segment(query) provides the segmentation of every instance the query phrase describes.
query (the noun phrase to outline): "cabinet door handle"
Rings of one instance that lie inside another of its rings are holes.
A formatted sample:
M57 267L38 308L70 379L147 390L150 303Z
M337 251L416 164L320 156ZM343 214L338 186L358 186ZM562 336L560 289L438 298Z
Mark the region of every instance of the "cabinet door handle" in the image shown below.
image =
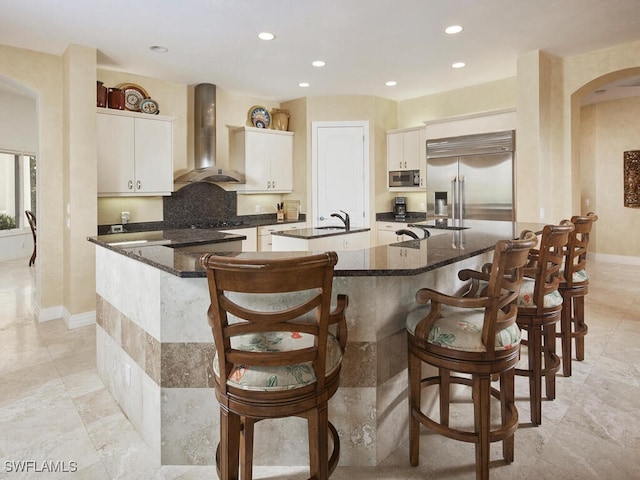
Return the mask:
M272 188L275 189L275 181L270 182L272 183Z
M141 189L141 182L138 180L136 184L136 189L139 190Z
M128 189L131 189L129 190L133 189L133 182L134 181L130 180L128 182Z

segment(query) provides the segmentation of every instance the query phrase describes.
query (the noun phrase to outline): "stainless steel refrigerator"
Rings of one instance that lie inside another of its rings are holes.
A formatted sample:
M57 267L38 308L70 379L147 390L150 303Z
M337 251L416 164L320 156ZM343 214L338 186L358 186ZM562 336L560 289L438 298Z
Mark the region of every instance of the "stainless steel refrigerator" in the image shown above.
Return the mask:
M438 222L448 221L453 225L459 225L466 219L515 221L514 198L514 172L515 130L498 132L427 140L427 169L426 173L427 187L427 220L434 219Z

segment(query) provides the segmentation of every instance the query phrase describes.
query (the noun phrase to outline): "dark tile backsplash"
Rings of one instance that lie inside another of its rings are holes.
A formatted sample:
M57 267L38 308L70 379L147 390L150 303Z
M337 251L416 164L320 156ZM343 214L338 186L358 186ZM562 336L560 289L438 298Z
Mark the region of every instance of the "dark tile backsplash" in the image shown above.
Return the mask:
M198 182L187 185L176 191L171 196L163 197L163 216L165 229L176 228L187 228L193 224L205 221L218 221L235 219L237 215L237 192L229 192L214 184L203 182Z

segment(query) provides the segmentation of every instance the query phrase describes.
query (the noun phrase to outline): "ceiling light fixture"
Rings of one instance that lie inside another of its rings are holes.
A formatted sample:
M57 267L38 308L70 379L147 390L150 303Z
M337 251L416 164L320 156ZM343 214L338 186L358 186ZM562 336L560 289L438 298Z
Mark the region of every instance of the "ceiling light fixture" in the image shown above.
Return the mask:
M395 81L388 81L384 84L387 86L396 86L397 84L397 82Z
M306 82L300 82L298 85L299 87L306 88L310 86L310 84Z
M313 61L312 64L315 67L323 67L327 64L324 61L320 60L315 60L317 61Z
M457 69L462 68L466 66L466 63L464 62L456 62L451 65L452 68L456 68Z
M445 33L450 34L455 34L460 33L463 29L463 27L458 25L454 25L450 26L445 29Z
M151 51L155 52L156 53L166 53L168 52L168 48L161 46L154 45L154 46L149 47Z
M271 33L267 32L262 32L258 34L258 37L259 39L267 41L275 39L275 35Z

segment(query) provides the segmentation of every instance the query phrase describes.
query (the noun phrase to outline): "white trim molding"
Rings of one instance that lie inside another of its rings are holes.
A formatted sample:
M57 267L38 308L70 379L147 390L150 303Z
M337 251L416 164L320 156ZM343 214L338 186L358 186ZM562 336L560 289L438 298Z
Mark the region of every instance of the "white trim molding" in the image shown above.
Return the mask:
M73 329L94 324L96 323L96 314L95 310L74 315L71 315L66 308L63 309L64 313L63 318L68 328L69 329Z

